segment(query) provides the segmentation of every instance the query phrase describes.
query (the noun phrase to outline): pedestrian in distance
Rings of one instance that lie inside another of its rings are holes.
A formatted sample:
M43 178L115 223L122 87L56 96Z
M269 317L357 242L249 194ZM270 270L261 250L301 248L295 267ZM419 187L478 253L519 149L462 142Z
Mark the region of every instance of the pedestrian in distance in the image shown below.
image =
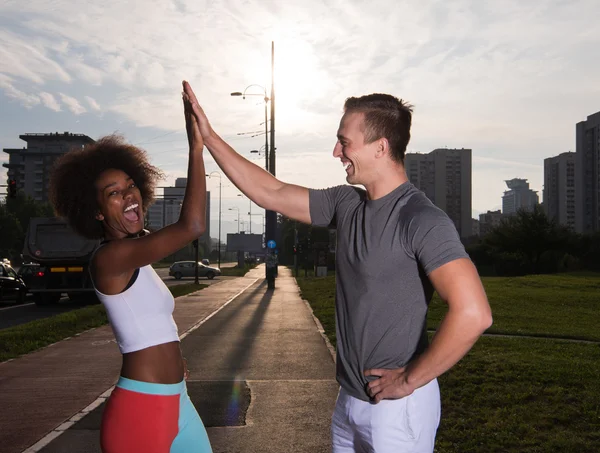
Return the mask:
M185 247L205 231L206 187L203 153L204 143L191 108L189 83L184 82L182 95L189 150L187 185L178 221L151 234L143 234L145 214L152 202L155 185L162 176L161 171L149 163L145 152L114 135L104 137L87 147L70 151L58 160L51 176L50 198L57 214L66 218L73 229L87 238L103 240L90 261L90 272L96 293L105 308L122 356L122 366L117 384L106 404L100 432L102 451L106 453L208 453L212 451L205 428L187 393L186 384L187 367L181 353L178 330L173 318L174 297L150 265Z
M260 206L308 224L335 227L337 231L336 264L336 373L340 388L331 424L333 452L414 453L432 452L441 411L437 378L458 362L492 323L491 311L478 272L465 251L453 222L408 180L404 166L404 156L410 137L412 106L386 93L347 98L332 155L341 161L349 184L320 190L284 183L235 152L212 128L192 91L192 108L206 147L229 179L248 197ZM426 328L427 308L435 290L448 305L448 311L430 343Z

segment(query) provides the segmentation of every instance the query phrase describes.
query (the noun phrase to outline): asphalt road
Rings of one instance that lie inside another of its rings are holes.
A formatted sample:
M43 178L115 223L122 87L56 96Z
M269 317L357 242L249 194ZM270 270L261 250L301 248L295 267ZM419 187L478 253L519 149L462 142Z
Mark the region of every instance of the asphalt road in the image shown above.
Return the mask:
M39 319L46 318L86 306L90 303L84 300L76 301L71 301L66 296L61 299L58 304L46 306L37 306L32 300L31 295L29 295L25 304L19 305L15 305L13 301L4 301L0 302L0 330L10 327L15 326ZM194 282L194 278L184 278L180 280L176 280L172 277L168 276L168 268L156 269L157 274L161 277L167 286L172 286ZM200 278L200 283L209 285L216 284L236 277L224 277L222 276L209 280L205 278Z

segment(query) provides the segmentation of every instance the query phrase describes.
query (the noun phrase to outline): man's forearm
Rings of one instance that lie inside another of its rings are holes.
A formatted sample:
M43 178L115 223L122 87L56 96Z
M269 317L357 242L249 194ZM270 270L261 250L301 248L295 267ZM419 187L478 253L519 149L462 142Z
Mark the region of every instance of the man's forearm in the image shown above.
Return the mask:
M282 183L264 169L251 162L240 155L220 137L213 131L210 137L205 137L205 145L219 166L230 180L247 196L258 205L267 209L271 209L268 195L273 193L281 187Z
M407 366L407 378L408 384L415 388L419 388L445 372L457 363L472 347L480 336L489 326L491 321L482 313L476 311L466 312L450 308L439 327L428 349L420 356Z

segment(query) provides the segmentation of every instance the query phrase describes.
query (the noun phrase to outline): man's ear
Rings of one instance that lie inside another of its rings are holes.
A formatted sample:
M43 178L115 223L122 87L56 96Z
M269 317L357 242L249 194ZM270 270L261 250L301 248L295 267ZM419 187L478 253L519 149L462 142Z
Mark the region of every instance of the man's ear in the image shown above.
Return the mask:
M376 157L379 158L384 156L389 153L390 153L390 149L389 142L386 138L380 138L378 141L376 152Z

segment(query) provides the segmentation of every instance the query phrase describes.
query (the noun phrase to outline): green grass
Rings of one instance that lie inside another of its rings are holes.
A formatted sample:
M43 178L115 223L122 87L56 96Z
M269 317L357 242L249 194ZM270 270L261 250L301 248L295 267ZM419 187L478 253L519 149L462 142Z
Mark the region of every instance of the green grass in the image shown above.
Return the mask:
M253 269L258 265L254 264L250 265L246 264L243 268L237 267L229 267L221 268L222 275L225 276L235 276L240 277L245 275L249 270Z
M482 279L493 313L494 323L488 332L506 334L557 337L600 341L600 274L558 274L554 275L540 275L510 278L492 277ZM446 305L436 295L431 303L428 320L428 328L436 329L446 311Z
M600 274L562 274L513 278L483 278L494 316L494 325L490 331L518 335L512 338L496 337L482 337L465 358L439 379L442 393L442 418L436 442L436 453L496 452L501 453L596 452L600 443L600 344L577 343L556 339L520 338L521 335L559 336L599 340L600 298L597 294L600 286ZM324 278L297 278L304 298L308 300L331 341L335 345L334 303L335 275ZM427 324L435 329L445 312L445 305L437 298L432 304Z
M597 452L600 444L600 390L598 383L600 372L600 345L574 343L558 340L482 337L467 356L439 379L442 397L442 418L436 442L436 453L498 452L503 453Z
M186 283L188 284L182 284L169 287L169 291L170 290L174 298L175 298L201 290L209 286L210 285L202 284Z
M99 304L84 307L68 312L55 315L51 317L37 320L17 326L0 330L0 362L26 354L56 342L93 328L99 327L108 323L108 321L104 307ZM209 285L196 285L192 283L174 286L169 288L174 297L179 297L203 289Z

